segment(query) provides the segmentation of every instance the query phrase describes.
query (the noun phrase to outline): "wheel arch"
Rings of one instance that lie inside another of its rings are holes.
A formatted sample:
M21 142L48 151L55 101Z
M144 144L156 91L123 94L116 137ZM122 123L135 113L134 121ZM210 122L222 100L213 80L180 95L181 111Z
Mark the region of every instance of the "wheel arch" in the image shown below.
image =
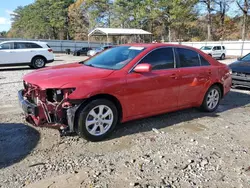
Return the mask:
M97 94L95 95L94 95L84 100L83 101L77 109L75 113L74 124L74 129L76 130L77 125L77 121L79 113L80 110L90 102L97 99L106 99L112 102L113 102L117 109L118 113L118 122L122 122L121 121L123 117L123 110L122 106L120 102L117 98L117 97L114 96L110 94Z
M221 98L225 97L224 96L224 88L222 83L218 82L214 83L208 88L208 89L214 86L218 86L220 88L221 94Z
M34 59L38 57L43 58L46 62L44 63L47 63L47 58L42 55L36 55L31 59L31 63L32 63Z

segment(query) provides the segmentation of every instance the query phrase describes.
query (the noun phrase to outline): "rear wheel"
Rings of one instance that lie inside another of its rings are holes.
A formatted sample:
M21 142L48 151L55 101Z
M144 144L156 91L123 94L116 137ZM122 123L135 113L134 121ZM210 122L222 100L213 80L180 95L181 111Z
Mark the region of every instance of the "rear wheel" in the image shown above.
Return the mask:
M201 109L207 112L212 112L216 110L218 108L222 94L220 89L217 85L213 85L215 86L210 87L205 96L203 102L201 106Z
M88 103L85 107L81 109L78 115L78 125L77 129L79 136L80 136L90 141L98 141L102 140L108 136L112 132L116 125L118 121L118 112L116 107L111 101L104 99L97 99Z
M225 54L222 54L220 58L222 60L226 59L225 58Z
M32 63L31 61L32 65L31 66L36 69L43 68L46 64L46 59L42 57L35 57L32 59Z

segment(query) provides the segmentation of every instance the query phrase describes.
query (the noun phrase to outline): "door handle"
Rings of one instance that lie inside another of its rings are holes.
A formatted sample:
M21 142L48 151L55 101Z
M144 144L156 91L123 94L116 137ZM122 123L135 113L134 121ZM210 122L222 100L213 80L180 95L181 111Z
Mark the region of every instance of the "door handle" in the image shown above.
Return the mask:
M177 74L174 74L170 75L170 78L177 79L178 78Z

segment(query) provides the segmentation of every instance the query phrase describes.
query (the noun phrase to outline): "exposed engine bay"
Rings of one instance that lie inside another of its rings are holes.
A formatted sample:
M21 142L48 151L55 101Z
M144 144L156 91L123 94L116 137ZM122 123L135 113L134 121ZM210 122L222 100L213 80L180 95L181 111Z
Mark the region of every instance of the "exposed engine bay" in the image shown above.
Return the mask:
M79 104L74 104L69 101L68 97L76 88L56 89L49 89L41 90L38 86L28 83L24 81L24 90L19 91L19 100L23 109L26 114L26 120L30 123L36 126L41 126L57 128L65 131L74 132L74 119L76 110L79 106Z

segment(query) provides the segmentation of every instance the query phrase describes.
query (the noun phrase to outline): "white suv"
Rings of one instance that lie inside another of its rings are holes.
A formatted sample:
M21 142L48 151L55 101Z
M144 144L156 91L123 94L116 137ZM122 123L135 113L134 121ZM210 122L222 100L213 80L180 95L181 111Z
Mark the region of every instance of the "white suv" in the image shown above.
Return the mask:
M53 51L48 44L44 42L26 41L8 41L0 43L0 66L13 66L24 65L28 65L32 68L36 68L36 69L44 67L46 63L50 63L54 61L54 56Z
M200 49L205 53L213 57L214 58L220 58L221 60L225 59L226 55L226 51L225 46L221 46L217 45L219 46L202 46Z

